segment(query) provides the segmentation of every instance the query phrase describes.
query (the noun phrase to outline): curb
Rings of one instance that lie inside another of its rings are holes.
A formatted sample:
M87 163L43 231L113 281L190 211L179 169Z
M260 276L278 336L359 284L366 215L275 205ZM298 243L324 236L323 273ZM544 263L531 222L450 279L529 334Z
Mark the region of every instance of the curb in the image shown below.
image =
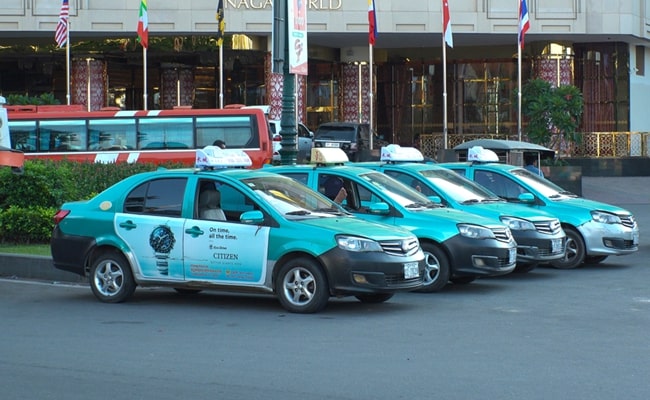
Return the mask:
M87 282L86 278L69 272L56 269L53 265L51 257L43 256L15 255L14 254L0 254L0 277L16 279L30 279L79 283Z

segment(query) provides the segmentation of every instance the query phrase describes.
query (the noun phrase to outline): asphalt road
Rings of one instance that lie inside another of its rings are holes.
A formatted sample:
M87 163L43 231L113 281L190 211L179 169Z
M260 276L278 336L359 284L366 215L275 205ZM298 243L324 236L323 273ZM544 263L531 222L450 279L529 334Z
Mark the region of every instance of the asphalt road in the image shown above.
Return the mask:
M634 211L641 227L641 251L631 256L610 258L602 264L569 271L539 268L529 273L480 280L468 285L451 285L438 294L401 293L385 304L369 305L350 299L332 300L324 312L311 315L288 314L272 297L234 295L205 292L195 296L181 296L167 289L138 289L132 301L122 304L98 303L87 286L4 279L0 283L0 398L9 399L302 399L534 399L645 400L650 398L650 345L647 338L650 331L650 271L648 267L650 214L644 190L650 192L650 177L633 185L613 182L595 188L608 194L622 184L622 193L611 201Z

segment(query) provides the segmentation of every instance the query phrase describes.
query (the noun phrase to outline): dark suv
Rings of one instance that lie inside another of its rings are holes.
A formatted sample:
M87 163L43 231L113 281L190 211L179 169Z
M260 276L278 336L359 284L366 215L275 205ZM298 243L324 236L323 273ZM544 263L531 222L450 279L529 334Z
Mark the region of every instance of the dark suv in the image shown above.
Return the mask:
M369 124L365 123L345 122L330 122L319 125L314 135L313 147L340 148L347 154L349 161L361 161L369 151L370 139L370 129Z

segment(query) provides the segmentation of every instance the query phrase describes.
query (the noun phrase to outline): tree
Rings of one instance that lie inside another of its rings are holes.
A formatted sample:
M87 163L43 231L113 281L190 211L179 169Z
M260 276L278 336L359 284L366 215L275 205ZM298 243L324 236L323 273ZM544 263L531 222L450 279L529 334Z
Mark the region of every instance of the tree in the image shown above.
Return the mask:
M548 82L541 79L532 79L522 89L522 113L528 120L526 131L527 136L533 142L545 146L563 153L569 153L574 144L579 143L582 137L577 134L577 129L580 123L584 104L582 94L578 88L572 85L562 85L556 88Z

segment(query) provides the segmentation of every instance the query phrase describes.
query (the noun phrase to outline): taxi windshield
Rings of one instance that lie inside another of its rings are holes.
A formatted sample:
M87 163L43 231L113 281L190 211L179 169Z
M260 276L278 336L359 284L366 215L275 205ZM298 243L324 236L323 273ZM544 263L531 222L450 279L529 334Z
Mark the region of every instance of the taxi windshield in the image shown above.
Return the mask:
M347 212L337 204L326 197L291 178L279 175L275 176L268 176L243 179L242 182L257 193L270 206L278 212L288 218L305 217L330 217L334 215L348 214Z
M511 174L519 178L522 183L528 186L540 194L550 199L559 200L571 197L578 197L577 195L564 189L548 180L523 168L510 170Z
M464 204L476 203L502 201L499 197L470 180L450 170L442 169L419 170L419 173L432 183L436 187L439 192L445 193L454 200L459 203L466 203Z
M389 176L375 171L366 173L360 175L360 178L376 189L380 194L387 196L395 202L402 206L410 209L419 208L430 208L439 207L441 206L433 202L425 196L416 190L400 182Z

